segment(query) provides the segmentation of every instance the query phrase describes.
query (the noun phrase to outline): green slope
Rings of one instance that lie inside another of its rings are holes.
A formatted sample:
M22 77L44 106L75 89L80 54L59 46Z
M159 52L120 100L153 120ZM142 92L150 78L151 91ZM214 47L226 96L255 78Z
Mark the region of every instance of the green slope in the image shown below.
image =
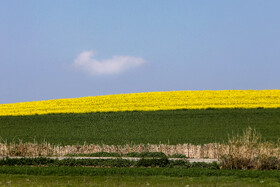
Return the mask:
M73 144L86 142L99 144L101 143L108 144L147 143L151 143L155 144L162 143L168 143L173 144L186 143L201 144L205 143L226 141L229 133L235 133L240 132L249 126L255 128L263 135L263 139L271 141L276 141L280 136L280 109L216 109L214 110L186 110L164 111L140 112L122 112L100 113L74 114L57 114L24 116L4 116L0 117L0 136L9 142L20 139L26 142L33 142L35 140L39 142L45 140L48 142L58 144Z

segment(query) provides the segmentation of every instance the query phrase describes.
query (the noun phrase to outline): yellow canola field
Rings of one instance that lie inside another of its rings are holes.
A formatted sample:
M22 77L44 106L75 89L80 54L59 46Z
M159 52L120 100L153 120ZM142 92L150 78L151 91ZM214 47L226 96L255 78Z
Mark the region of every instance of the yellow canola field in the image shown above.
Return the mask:
M14 115L30 115L56 113L78 113L101 112L133 111L146 111L165 110L188 109L226 108L243 108L247 109L252 108L280 108L280 90L225 90L221 91L178 91L156 92L124 94L100 96L96 96L68 99L63 99L40 101L27 102L10 104L0 104L0 116Z

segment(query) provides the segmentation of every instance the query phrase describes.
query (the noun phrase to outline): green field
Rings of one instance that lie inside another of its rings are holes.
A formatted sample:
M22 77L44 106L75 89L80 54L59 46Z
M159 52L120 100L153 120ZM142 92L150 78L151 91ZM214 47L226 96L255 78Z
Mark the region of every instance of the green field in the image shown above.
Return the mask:
M191 186L246 186L276 186L280 184L276 179L267 178L261 179L256 179L246 178L242 179L234 177L218 177L220 176L208 177L204 176L200 177L178 177L156 176L92 176L45 176L23 175L12 175L0 174L0 185L3 186L76 186L103 186L101 187L108 186L108 187L115 186L156 186L160 187L165 186L176 186L180 187Z
M86 141L88 143L117 145L135 143L135 144L146 143L159 144L157 143L174 144L185 143L200 144L227 141L229 134L239 134L249 126L256 129L262 136L263 140L276 142L280 136L280 109L211 109L207 110L177 110L173 111L125 112L94 113L78 114L58 114L23 116L0 116L0 135L4 141L11 142L21 140L25 142L41 142L45 141L55 144L82 144ZM75 161L68 160L62 161L52 161L48 164L47 159L40 158L37 166L34 160L3 160L0 169L0 186L148 186L255 186L279 186L280 170L225 170L210 164L186 164L179 162L166 164L164 159L156 165L152 162L147 166L148 161L137 162L117 160L100 161L96 160L89 161L85 160Z
M134 167L112 168L77 167L69 166L59 166L61 167L53 166L45 167L23 166L0 166L0 174L12 174L25 175L58 176L121 176L158 176L181 177L189 177L212 176L230 176L240 178L255 178L259 179L270 178L278 179L279 183L280 176L280 172L277 170L262 170L264 171L256 170L226 170L218 169L196 168L186 168L188 169L180 168L154 168L156 167L148 168L132 168Z
M13 141L22 140L25 142L32 142L35 140L39 142L45 141L56 144L82 144L86 141L87 143L119 145L131 143L139 144L142 143L150 143L154 144L163 143L175 144L184 143L201 144L213 142L220 142L227 141L228 134L239 133L249 126L255 129L262 134L263 139L276 142L280 135L280 109L211 109L207 110L177 110L173 111L125 112L96 113L76 114L57 114L24 116L0 116L0 136L9 142Z
M31 167L25 166L21 167L15 166L4 166L0 168L0 185L12 185L23 184L27 186L34 185L47 185L53 186L70 185L74 186L77 185L84 186L88 185L111 186L135 186L147 185L148 182L152 186L156 185L161 186L165 184L168 186L205 185L212 186L266 186L268 185L279 186L280 181L279 180L280 175L279 171L265 171L231 170L218 170L194 168L190 169L170 168L101 168L79 167Z
M198 186L256 186L280 186L280 172L276 170L232 170L220 169L217 164L194 163L185 165L178 161L178 165L154 166L125 166L124 162L129 163L136 163L135 161L107 160L100 161L92 160L55 160L44 158L31 159L30 157L23 159L13 159L1 160L0 175L0 186L144 186L148 185L155 186ZM120 165L115 163L120 161L123 163ZM93 167L98 162L99 167Z

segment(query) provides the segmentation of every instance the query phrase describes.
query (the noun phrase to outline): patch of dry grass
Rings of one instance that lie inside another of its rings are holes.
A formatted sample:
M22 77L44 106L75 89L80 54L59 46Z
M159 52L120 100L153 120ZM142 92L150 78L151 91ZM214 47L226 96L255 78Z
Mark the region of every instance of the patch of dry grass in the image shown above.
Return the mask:
M159 145L151 144L140 144L128 145L130 144L122 145L98 145L94 144L74 145L61 146L59 145L52 145L46 142L47 143L36 144L38 143L27 143L19 142L17 143L0 143L0 156L4 157L7 156L24 156L28 157L43 156L64 156L70 154L87 154L99 152L119 153L120 155L124 155L131 152L135 152L139 153L146 152L162 152L167 155L182 154L189 158L218 158L218 150L219 144L209 144L201 145L181 144L175 145L157 144Z
M243 133L242 135L238 135L229 137L228 143L223 149L219 150L220 159L223 167L230 169L280 169L280 142L277 143L261 141L261 134L254 129L248 127Z

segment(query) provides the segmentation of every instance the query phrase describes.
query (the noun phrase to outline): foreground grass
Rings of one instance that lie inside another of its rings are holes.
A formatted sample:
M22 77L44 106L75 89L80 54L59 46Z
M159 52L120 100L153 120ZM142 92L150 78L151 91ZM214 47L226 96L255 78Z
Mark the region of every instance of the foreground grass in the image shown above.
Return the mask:
M280 183L280 172L273 170L262 170L264 171L256 170L223 170L200 168L190 168L186 169L182 168L133 168L129 167L119 168L106 168L84 167L77 167L65 166L57 167L53 166L45 167L23 166L2 166L0 169L0 174L25 175L51 176L133 176L131 177L140 176L157 176L180 177L185 177L218 176L244 178L251 178L262 179L266 178L277 179Z
M211 110L183 110L167 111L125 112L94 113L78 114L56 114L23 116L0 116L0 136L9 142L20 139L26 142L31 142L35 140L39 142L45 141L56 144L82 144L86 141L88 143L116 145L123 145L129 143L133 143L137 144L144 143L159 144L157 143L172 144L188 143L197 144L202 144L212 142L221 142L226 141L228 137L228 133L239 133L247 127L250 126L262 134L263 139L276 142L280 134L280 109L215 109Z
M204 176L200 177L179 177L157 176L93 176L45 176L23 175L14 175L0 174L0 185L3 186L161 186L194 186L242 186L275 186L279 185L279 181L277 179L269 178L260 179L244 178L241 179L236 177L224 177L212 176L208 177Z

